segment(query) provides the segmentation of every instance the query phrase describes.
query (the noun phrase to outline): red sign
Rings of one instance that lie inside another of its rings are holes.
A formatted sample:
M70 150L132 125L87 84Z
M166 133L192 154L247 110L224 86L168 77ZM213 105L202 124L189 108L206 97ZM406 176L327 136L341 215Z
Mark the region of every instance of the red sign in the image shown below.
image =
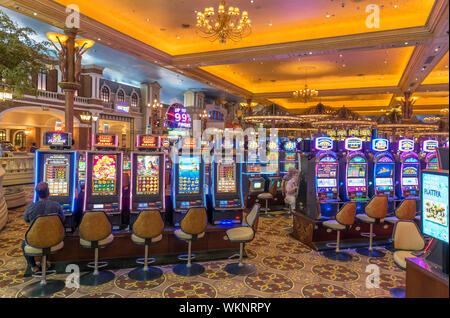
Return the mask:
M183 138L183 143L182 148L187 149L197 148L197 139L195 138Z
M103 134L95 134L93 140L93 147L114 147L114 148L118 147L118 139L117 135Z
M137 142L136 147L139 148L159 148L160 144L159 143L159 137L155 136L143 135L138 135L137 138Z

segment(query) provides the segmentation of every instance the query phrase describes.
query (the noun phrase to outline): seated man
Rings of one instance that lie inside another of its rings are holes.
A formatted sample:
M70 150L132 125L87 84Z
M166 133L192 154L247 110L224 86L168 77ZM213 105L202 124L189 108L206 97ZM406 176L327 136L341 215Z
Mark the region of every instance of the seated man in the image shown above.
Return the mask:
M294 209L295 211L295 206L297 193L298 185L298 177L299 177L297 169L296 169L292 167L288 170L291 174L291 168L293 169L292 172L291 176L289 180L286 185L286 190L285 201L289 206L289 211L291 214Z
M24 215L24 221L31 224L36 217L45 215L56 214L60 217L62 222L64 222L65 218L63 211L60 204L55 201L49 200L50 193L49 191L48 184L44 182L40 182L36 187L35 192L36 190L39 200L35 203L31 203L26 209ZM39 268L36 264L34 257L29 256L25 256L29 266L30 266L33 273L39 271ZM22 248L23 252L26 244L24 239L22 244Z
M288 173L283 177L282 182L282 192L283 196L286 196L286 190L287 184L294 175L298 175L298 170L294 167L291 166L290 168L289 166Z

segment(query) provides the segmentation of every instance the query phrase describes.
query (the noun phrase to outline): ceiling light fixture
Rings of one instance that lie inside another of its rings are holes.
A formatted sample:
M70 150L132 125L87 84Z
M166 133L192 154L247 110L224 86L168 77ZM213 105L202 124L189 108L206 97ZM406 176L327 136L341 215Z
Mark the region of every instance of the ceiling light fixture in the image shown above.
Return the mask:
M308 99L312 97L318 96L318 91L314 89L310 89L307 84L307 67L305 67L305 84L303 89L300 89L293 92L293 96L296 98L303 98L304 103L307 103Z
M219 40L219 42L224 44L228 39L236 42L251 34L251 20L249 19L247 11L243 11L241 16L240 8L230 6L227 11L225 1L221 1L216 14L213 7L205 8L203 13L201 12L197 12L197 23L196 25L200 32L202 32L206 38L210 38L212 41Z

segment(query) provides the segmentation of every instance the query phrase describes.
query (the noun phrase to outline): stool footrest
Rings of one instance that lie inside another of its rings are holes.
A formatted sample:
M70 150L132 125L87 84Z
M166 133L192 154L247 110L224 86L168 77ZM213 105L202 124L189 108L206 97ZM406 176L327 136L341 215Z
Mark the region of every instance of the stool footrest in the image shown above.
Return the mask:
M103 268L107 266L108 266L108 262L104 261L103 261L96 263L98 264L97 267L98 269ZM89 262L87 265L88 268L95 268L95 262Z
M241 254L234 254L230 256L229 255L228 259L233 259L241 256L239 255Z
M370 233L366 232L359 234L364 237L370 237ZM374 233L372 233L372 237L376 237L376 234Z
M188 254L181 254L183 255L180 255L176 258L179 260L188 261L189 259ZM196 258L196 255L195 254L191 254L191 258L190 259L192 260Z
M136 258L136 263L138 264L145 265L145 258L138 258L137 260ZM154 258L149 258L151 257L147 258L147 263L150 264L154 263L157 260Z
M32 277L38 278L42 278L43 277L42 272L43 271L38 271L34 273L33 272ZM51 276L56 275L56 270L47 270L46 273L46 277L47 277Z

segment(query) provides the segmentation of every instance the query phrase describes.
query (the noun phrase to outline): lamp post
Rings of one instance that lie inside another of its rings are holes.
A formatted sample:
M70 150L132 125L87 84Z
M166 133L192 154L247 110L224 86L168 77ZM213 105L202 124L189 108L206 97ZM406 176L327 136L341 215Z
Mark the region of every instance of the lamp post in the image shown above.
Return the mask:
M13 93L8 90L5 85L1 85L0 88L0 102L8 101L13 99Z
M48 38L58 52L60 66L60 70L62 74L62 81L58 84L65 91L65 131L68 132L73 133L73 117L74 113L73 109L75 92L80 88L81 68L81 64L82 56L88 49L94 45L94 41L86 39L76 39L78 29L74 28L70 29L65 29L63 34L52 32L47 33Z
M202 114L201 112L199 116L200 117L202 125L202 132L207 129L206 128L207 119L211 118L210 117L206 110L204 110Z
M160 128L161 124L161 116L162 118L161 112L163 105L162 103L158 102L158 99L154 98L153 103L148 105L151 109L151 122L152 132L154 128L154 133L157 134L161 135L162 133ZM158 126L157 123L158 119L160 121Z

